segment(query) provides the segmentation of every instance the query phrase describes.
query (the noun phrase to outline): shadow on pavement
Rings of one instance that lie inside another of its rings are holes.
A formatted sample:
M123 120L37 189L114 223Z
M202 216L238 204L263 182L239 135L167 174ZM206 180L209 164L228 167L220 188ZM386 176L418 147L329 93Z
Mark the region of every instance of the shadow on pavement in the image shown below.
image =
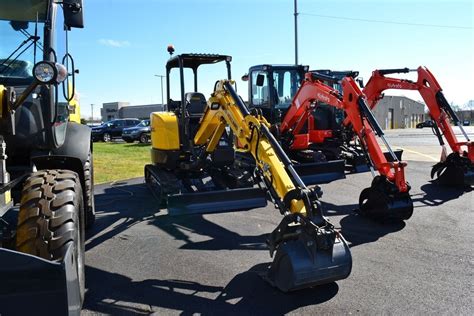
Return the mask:
M290 293L283 293L267 284L260 275L264 272L269 263L256 265L247 271L235 276L225 287L204 285L199 283L182 280L154 280L134 281L125 276L86 266L86 273L88 277L87 290L84 307L94 312L125 315L148 314L154 311L154 307L169 309L177 311L181 314L188 315L196 313L203 314L231 315L242 314L275 315L282 315L304 306L315 305L328 301L338 293L339 288L337 284L333 283Z
M401 221L390 223L380 223L359 215L355 211L359 204L337 205L326 202L321 202L326 216L346 215L340 220L341 233L348 242L350 247L352 247L376 241L382 237L391 233L397 232L401 230L405 227L405 222Z
M85 233L87 242L86 247L86 251L119 234L135 224L153 217L155 213L159 212L159 207L148 190L145 184L141 183L126 185L122 182L115 182L112 186L108 186L99 194L95 194L96 216L96 221L93 227Z
M462 195L466 193L472 192L473 188L457 188L439 185L435 183L428 183L421 186L422 193L417 194L413 194L412 197L415 207L416 208L431 206L438 206L444 203L458 198Z
M213 222L208 220L201 215L195 215L177 216L173 217L167 216L156 217L150 224L155 226L168 234L178 240L186 242L180 249L207 250L236 250L240 249L251 250L266 250L268 249L265 243L266 238L266 234L251 236L243 236L235 232L229 230ZM193 242L183 230L193 234L210 237L211 239L205 241Z

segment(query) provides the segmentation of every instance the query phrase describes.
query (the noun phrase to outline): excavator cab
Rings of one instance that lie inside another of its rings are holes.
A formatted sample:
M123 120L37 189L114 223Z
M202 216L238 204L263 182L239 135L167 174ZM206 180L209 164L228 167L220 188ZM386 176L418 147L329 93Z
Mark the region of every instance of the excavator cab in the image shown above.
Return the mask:
M296 162L295 167L298 173L307 185L327 183L345 177L344 170L344 161L338 158L340 144L337 137L332 137L333 131L324 130L324 136L325 146L315 147L309 143L310 134L315 137L319 137L320 131L314 128L314 121L321 120L322 116L329 116L331 120L335 117L332 108L328 111L321 111L315 110L312 117L305 121L301 130L296 135L292 133L279 134L279 126L283 121L297 91L309 67L301 65L275 65L265 64L251 67L246 75L242 79L248 82L249 108L261 112L272 125L272 131L292 159ZM244 160L244 156L238 154L238 158ZM332 127L336 128L335 123Z

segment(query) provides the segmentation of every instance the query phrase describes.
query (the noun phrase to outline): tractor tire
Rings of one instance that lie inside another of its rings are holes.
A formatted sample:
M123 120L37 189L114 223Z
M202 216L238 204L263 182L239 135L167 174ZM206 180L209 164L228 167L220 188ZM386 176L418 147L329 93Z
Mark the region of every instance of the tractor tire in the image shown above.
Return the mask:
M85 228L88 229L92 227L95 221L95 217L96 215L95 210L94 187L94 178L93 159L93 155L90 151L88 157L84 165L84 174L85 186L84 188L86 197L85 202L87 208L85 214Z
M145 144L149 142L149 139L147 134L144 133L140 135L139 140L140 143Z
M43 170L31 174L24 184L18 217L18 222L16 240L16 250L43 258L48 260L59 261L63 259L69 244L73 245L74 256L77 261L77 268L81 305L83 301L85 288L84 243L84 208L82 191L78 175L74 172L67 170Z
M108 133L104 133L102 137L103 142L110 142L112 139L110 134Z

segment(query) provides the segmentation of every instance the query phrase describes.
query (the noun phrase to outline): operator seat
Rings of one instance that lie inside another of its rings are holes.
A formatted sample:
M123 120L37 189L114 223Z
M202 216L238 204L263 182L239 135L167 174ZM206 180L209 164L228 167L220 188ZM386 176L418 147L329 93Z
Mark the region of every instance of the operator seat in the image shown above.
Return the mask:
M191 140L195 135L197 131L200 119L203 115L206 104L206 100L203 94L198 92L189 92L185 94L185 103L188 114L190 133Z

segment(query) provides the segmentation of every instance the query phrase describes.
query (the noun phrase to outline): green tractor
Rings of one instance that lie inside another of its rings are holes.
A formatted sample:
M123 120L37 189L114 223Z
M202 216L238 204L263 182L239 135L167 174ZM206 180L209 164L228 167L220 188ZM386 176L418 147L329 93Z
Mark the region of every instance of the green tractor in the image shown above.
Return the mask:
M85 229L93 224L95 216L94 205L91 131L87 126L80 124L79 104L75 98L75 75L79 72L75 69L73 57L68 50L68 34L71 28L83 28L83 0L1 0L0 5L0 245L0 315L26 315L30 314L49 315L79 315L82 306L85 286L84 261L84 247Z

